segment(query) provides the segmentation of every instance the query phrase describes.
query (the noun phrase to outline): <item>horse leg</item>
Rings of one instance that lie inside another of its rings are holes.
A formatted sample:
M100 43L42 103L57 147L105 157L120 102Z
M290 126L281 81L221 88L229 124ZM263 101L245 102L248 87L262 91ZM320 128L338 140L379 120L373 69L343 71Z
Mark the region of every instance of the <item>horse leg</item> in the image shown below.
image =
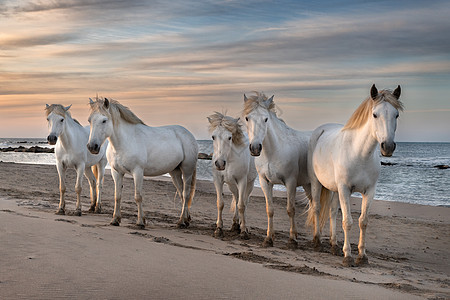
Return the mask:
M330 235L331 253L334 255L339 255L340 253L337 242L336 225L336 219L338 211L339 202L339 198L337 193L333 193L332 200L331 198L330 213Z
M190 216L190 211L189 213L190 206L189 199L188 199L192 188L191 185L192 181L194 180L193 177L195 173L195 166L194 164L194 169L190 169L188 168L184 169L182 165L181 171L183 179L183 183L182 204L182 211L180 216L180 220L177 223L177 227L182 228L187 228L191 219Z
M349 201L351 193L349 188L341 184L338 188L339 196L339 200L342 212L342 225L344 232L344 247L343 245L344 258L343 262L344 266L350 267L354 265L354 260L351 254L351 246L349 238L349 233L351 229L353 222L350 209L350 203Z
M239 211L238 207L239 195L239 190L238 186L234 183L229 183L228 186L232 194L232 201L231 208L234 213L233 219L233 223L231 229L232 232L235 232L239 234L241 231L239 221Z
M89 209L89 212L94 212L97 199L96 184L96 180L94 175L93 172L90 167L87 167L84 172L85 177L87 178L90 186L90 191L91 205Z
M105 167L107 163L106 157L100 161L100 163L96 165L97 171L97 180L96 184L97 184L96 188L97 192L97 202L95 208L95 213L101 213L101 193L103 186L104 177L105 171Z
M368 264L368 259L366 253L365 240L365 236L368 223L368 212L369 208L374 196L375 190L373 187L370 191L363 195L362 203L361 208L361 214L359 220L360 233L360 237L358 247L359 254L356 260L356 264L359 266L366 264Z
M222 178L218 178L221 176L214 176L214 183L216 191L217 199L217 216L216 229L214 233L214 236L220 238L218 237L223 237L223 223L222 214L224 206L223 195L223 182Z
M267 180L266 179L265 177L260 175L259 178L261 187L264 193L266 201L266 211L268 219L268 224L267 235L262 245L264 247L269 247L273 246L274 235L273 222L274 209L273 206L273 184Z
M296 228L295 217L295 206L296 186L296 182L288 182L286 183L287 193L287 213L290 219L290 235L288 243L288 248L296 249L298 245L297 241L297 237L298 233Z
M82 212L81 211L81 200L82 184L83 176L85 168L84 164L82 164L76 168L76 171L77 175L75 189L77 196L76 208L75 213L76 216L81 216Z
M59 181L60 197L59 207L56 213L56 214L60 215L64 215L65 213L65 194L66 190L65 177L66 168L59 162L57 162L57 169L59 177Z
M239 195L238 202L238 206L240 225L240 233L241 239L247 240L251 237L249 237L248 229L246 225L245 211L248 198L247 193L247 182L246 178L243 178L238 184Z
M320 217L320 200L321 192L323 187L317 179L313 179L315 180L311 180L311 187L310 210L308 214L308 224L313 225L314 229L313 244L315 250L319 252L322 248L321 240Z
M145 220L142 205L143 196L142 198L143 175L143 170L139 169L133 172L133 175L135 187L135 201L137 205L138 212L137 213L137 221L136 225L142 229L146 228L145 227Z
M119 226L121 221L121 209L120 205L122 194L123 185L123 180L124 174L117 171L115 169L111 169L112 176L114 180L115 188L115 203L113 216L112 220L110 224L114 226Z

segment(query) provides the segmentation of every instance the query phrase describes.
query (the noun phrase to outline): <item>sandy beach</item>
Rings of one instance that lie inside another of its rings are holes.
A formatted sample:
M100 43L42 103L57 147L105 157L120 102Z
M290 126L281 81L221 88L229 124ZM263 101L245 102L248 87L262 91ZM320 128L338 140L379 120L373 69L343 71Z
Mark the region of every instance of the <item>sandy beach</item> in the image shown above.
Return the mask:
M216 218L216 196L212 182L198 181L191 213L192 221L188 229L177 229L175 225L180 212L180 199L174 199L175 189L168 177L147 178L144 183L144 208L147 225L144 231L134 226L137 211L132 178L125 178L122 202L122 222L120 227L110 226L114 202L113 180L109 173L105 176L101 214L89 214L89 190L87 179L83 181L83 215L79 217L69 215L75 208L75 172L71 169L67 174L66 210L70 213L64 216L55 215L59 200L58 176L55 166L6 163L0 162L0 299L39 299L62 298L85 299L120 299L129 298L168 299L184 298L189 299L270 299L450 299L450 208L425 206L375 200L371 208L367 239L369 266L349 268L342 267L342 256L335 256L329 253L327 229L324 233L324 250L315 252L311 242L312 234L304 225L305 195L298 194L296 204L299 248L293 251L287 248L289 224L284 193L276 192L274 225L276 232L274 247L265 249L260 246L265 236L267 222L264 198L260 190L255 189L247 209L247 220L250 231L250 240L241 240L237 234L229 232L233 218L229 210L231 196L226 191L224 215L225 238L213 238ZM352 199L354 224L351 238L353 254L357 255L359 199ZM342 245L343 235L338 214L338 239Z

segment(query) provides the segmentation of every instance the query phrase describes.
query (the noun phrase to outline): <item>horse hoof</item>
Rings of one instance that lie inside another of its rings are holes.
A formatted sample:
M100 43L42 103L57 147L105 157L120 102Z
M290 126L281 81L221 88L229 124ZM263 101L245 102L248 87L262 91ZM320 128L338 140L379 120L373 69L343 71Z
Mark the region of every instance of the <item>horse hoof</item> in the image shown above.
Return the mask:
M189 223L181 220L177 222L177 228L182 229L184 229L188 227L189 225Z
M101 214L102 211L101 206L96 206L94 212L94 213L99 214Z
M273 239L269 237L266 237L263 242L262 245L262 247L266 248L271 247L273 247Z
M224 236L222 228L216 228L216 230L214 232L214 237L218 238L222 238Z
M232 232L234 232L238 234L241 232L240 227L241 226L237 223L233 223L233 224L230 230Z
M250 238L250 236L248 232L246 231L242 231L240 234L240 238L243 240L249 240Z
M343 265L346 267L354 267L354 261L353 257L349 256L345 257L344 256Z
M110 222L110 225L115 226L120 226L120 220L115 218Z
M65 215L65 210L61 208L54 213L57 215Z
M355 263L356 263L357 266L362 266L367 265L369 264L368 257L365 255L361 256L358 256Z
M341 256L342 253L340 248L336 245L332 245L330 249L331 254L335 255L336 256Z
M319 237L315 236L313 239L313 243L314 251L319 252L323 250L323 247Z
M76 216L81 216L82 214L81 209L77 209L74 213L73 215Z
M294 250L298 248L298 242L294 239L290 238L287 244L287 248L290 249Z
M91 205L88 211L90 213L94 213L96 209L95 206L96 205Z
M142 230L145 229L145 224L136 224L137 228Z

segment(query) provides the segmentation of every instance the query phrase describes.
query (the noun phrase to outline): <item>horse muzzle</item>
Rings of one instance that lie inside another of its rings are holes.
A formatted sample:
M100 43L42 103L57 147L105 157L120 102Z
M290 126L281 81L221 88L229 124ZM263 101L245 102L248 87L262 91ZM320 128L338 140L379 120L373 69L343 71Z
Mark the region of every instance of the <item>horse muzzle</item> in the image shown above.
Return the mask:
M258 143L260 144L250 144L249 146L250 154L253 156L260 156L262 149L262 144Z
M101 146L97 143L88 143L87 146L88 150L93 154L98 154L100 151Z
M219 160L219 159L214 162L214 163L216 167L217 170L221 171L225 170L226 162L225 160Z
M57 141L57 136L55 135L49 135L47 138L48 143L51 145L55 145Z
M381 154L385 157L391 157L393 154L396 148L396 143L394 142L382 142L380 145L380 150Z

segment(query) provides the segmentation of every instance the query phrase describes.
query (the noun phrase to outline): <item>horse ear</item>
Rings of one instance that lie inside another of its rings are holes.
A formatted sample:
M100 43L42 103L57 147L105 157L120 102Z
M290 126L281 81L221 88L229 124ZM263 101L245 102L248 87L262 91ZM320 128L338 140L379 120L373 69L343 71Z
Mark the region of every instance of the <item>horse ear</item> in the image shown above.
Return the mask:
M399 84L398 87L394 90L393 95L395 97L397 98L395 99L399 99L399 98L401 94L401 88Z
M48 109L50 107L47 103L46 105L46 109Z
M65 111L67 111L71 108L72 104L64 108Z
M374 101L375 100L378 94L378 91L374 83L371 88L370 95L371 93L371 97Z
M94 104L94 101L90 98L89 97L90 103L88 104Z
M264 102L267 104L265 105L269 106L273 101L274 95L272 96Z
M248 99L244 93L244 103L248 101Z
M110 103L108 99L106 98L105 98L104 102L104 106L107 110L109 107Z
M210 124L211 122L212 124L212 119L209 117L207 117L207 118Z

